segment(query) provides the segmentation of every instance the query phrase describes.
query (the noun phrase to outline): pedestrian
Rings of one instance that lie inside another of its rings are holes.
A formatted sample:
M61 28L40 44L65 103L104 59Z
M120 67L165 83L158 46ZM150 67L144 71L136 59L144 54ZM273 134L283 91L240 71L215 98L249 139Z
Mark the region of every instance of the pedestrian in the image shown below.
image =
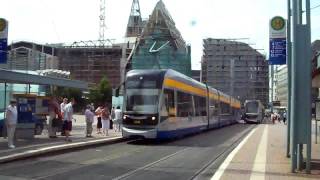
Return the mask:
M104 135L108 136L108 130L110 127L110 116L109 109L106 107L104 107L101 112L102 125L103 133Z
M17 122L18 116L16 104L16 100L12 100L11 99L10 104L6 109L6 117L5 122L7 130L8 142L8 147L12 149L16 148L15 147L14 142L14 136Z
M95 110L95 114L97 115L97 134L101 134L102 123L101 119L101 115L103 107L101 105Z
M94 115L96 115L92 112L91 108L92 110L92 106L91 105L87 105L87 107L85 111L86 127L86 137L92 137L92 124L94 120Z
M113 126L115 118L115 107L113 106L111 110L110 115L111 116L110 119L111 120L110 123L110 129L113 129Z
M63 101L60 105L61 116L64 117L65 106L68 104L68 99L67 98L63 98ZM61 128L61 136L62 136L66 135L64 134L63 125Z
M277 119L279 123L281 123L280 114L278 113L276 113L276 119Z
M121 131L122 117L122 109L121 111L120 106L116 106L118 107L115 109L115 115L114 122L115 126L115 130L116 132L118 128L119 133Z
M271 113L271 119L273 124L274 124L276 119L276 115L273 113Z
M63 129L64 132L66 137L65 140L70 142L73 141L69 138L71 130L72 130L72 126L73 112L73 105L75 104L75 100L73 99L71 99L70 104L69 102L66 106L65 104L64 110L64 114Z
M61 115L64 116L64 111L65 107L68 103L68 99L67 98L63 98L63 101L60 105Z
M60 126L61 129L62 117L60 107L60 106L56 100L56 98L52 96L49 102L49 127L48 131L49 138L57 138L56 134L57 130Z
M93 113L95 109L94 107L94 104L92 102L90 105L90 109Z
M286 123L286 117L287 115L285 111L283 114L283 121L285 125Z

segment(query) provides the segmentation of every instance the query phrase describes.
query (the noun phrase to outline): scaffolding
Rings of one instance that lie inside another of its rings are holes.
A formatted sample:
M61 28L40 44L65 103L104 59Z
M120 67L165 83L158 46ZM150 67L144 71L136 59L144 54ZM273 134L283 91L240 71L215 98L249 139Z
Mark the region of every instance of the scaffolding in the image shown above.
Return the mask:
M71 73L70 75L72 79L81 80L89 83L89 88L99 83L102 78L105 77L107 78L112 88L118 87L120 83L120 62L122 51L121 46L114 46L112 47L103 47L105 48L97 47L77 47L75 48L65 47L57 49L57 55L60 61L59 65L59 69L64 70L70 71Z
M180 33L175 26L174 22L162 1L159 1L156 5L146 25L142 31L142 34L139 38L133 50L132 56L129 57L129 61L132 69L173 69L191 77L191 50L190 46L187 46Z

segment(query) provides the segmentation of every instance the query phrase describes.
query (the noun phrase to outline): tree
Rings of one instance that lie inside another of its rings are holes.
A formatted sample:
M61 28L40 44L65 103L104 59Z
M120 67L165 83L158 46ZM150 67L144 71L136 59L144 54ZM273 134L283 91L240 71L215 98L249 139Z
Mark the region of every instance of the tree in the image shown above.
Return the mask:
M80 89L72 88L61 87L57 87L53 92L53 94L55 97L68 98L69 102L73 97L75 99L76 103L74 107L74 109L77 113L78 112L85 108L85 107L87 103L85 99L84 97L83 99L83 93Z
M96 105L102 105L111 104L112 98L112 90L106 77L103 77L98 85L90 89L88 97L89 97L89 101L95 104Z

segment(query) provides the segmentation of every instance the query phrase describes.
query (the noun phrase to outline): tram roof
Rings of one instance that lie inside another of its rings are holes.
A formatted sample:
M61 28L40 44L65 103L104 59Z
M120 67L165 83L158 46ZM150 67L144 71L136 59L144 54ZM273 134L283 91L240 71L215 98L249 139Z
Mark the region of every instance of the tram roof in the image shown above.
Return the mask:
M167 77L175 79L187 84L200 87L204 89L206 89L206 85L183 74L174 70L170 69L151 69L147 70L133 70L129 71L127 75L130 76L139 75L137 74L152 76ZM212 92L215 92L220 94L220 96L222 96L226 98L230 98L238 102L239 102L239 100L226 94L225 93L214 88L209 86L209 90Z
M24 73L0 69L0 82L5 83L16 83L27 84L48 85L52 85L57 86L74 88L83 89L85 90L88 89L88 83L83 81L66 79L64 78L60 78L44 76L37 75Z

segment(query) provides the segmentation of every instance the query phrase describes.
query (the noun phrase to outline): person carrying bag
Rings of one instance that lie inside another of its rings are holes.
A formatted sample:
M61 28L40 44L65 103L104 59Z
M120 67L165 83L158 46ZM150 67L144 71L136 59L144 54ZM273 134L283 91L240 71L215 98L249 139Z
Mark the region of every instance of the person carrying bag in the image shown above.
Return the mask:
M58 129L60 128L61 130L62 124L62 116L58 108L55 109L56 116L52 121L52 127L54 127Z
M59 126L61 126L62 122L62 117L60 111L60 107L58 103L57 102L55 97L51 97L49 104L49 138L57 138L56 133Z

